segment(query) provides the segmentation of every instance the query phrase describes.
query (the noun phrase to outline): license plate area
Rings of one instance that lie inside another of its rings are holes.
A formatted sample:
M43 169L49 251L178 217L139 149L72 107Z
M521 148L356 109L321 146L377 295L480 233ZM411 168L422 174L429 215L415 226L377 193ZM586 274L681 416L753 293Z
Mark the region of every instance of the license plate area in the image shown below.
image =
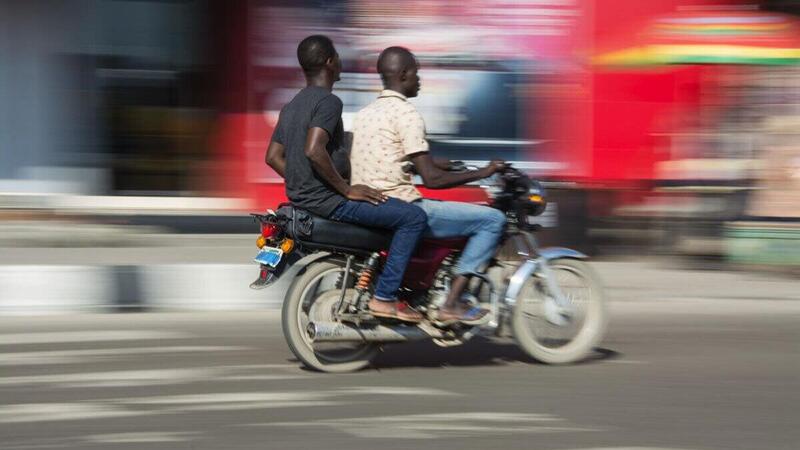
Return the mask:
M259 252L254 259L255 262L274 268L279 264L281 260L283 255L283 251L281 249L273 247L263 247Z

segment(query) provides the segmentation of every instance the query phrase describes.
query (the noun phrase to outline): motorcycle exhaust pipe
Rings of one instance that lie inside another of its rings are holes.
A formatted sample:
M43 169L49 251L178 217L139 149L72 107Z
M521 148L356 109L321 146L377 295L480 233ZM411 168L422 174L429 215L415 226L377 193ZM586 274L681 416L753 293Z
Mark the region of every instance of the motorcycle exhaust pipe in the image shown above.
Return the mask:
M312 342L316 343L323 342L403 342L443 337L441 332L432 328L429 332L417 326L409 325L379 325L367 327L359 327L349 324L334 322L311 322L307 327L307 333Z

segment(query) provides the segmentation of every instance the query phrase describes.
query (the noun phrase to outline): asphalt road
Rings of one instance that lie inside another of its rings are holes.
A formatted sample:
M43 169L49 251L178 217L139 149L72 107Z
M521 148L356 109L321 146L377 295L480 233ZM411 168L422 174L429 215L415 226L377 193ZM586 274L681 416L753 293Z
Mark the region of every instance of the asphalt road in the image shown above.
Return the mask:
M607 337L593 360L574 366L550 367L528 360L512 343L475 340L462 347L443 349L428 343L387 347L372 369L353 374L329 375L302 370L284 344L276 311L236 313L171 313L14 317L0 317L0 448L7 450L34 449L396 449L419 448L454 449L744 449L800 449L800 345L800 301L692 298L663 301L620 300L612 304L613 320Z

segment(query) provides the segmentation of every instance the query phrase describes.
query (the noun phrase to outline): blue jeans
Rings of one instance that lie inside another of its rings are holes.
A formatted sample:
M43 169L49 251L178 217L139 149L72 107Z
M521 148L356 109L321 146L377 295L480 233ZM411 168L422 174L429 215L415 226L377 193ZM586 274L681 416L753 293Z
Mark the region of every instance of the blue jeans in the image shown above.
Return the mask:
M397 299L397 294L409 261L427 227L427 218L423 210L418 206L390 197L386 202L376 205L367 202L355 201L346 201L334 210L330 218L334 220L368 226L393 230L394 234L383 270L379 278L374 295L376 299L384 301L393 301Z
M426 236L437 238L469 237L468 243L464 249L455 268L455 273L459 275L474 274L494 256L498 244L502 236L506 221L506 215L498 210L485 206L459 202L451 202L423 199L412 203L421 207L427 215L428 221L428 229Z

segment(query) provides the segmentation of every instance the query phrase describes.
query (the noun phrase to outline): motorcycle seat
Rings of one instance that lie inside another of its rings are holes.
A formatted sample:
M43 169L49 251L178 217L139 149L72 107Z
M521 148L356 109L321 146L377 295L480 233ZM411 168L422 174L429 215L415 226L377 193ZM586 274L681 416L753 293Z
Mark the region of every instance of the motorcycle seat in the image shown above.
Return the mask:
M360 250L369 252L383 250L388 250L394 233L387 229L367 227L333 220L314 215L304 210L287 205L280 208L277 213L290 218L287 228L287 232L291 238L307 246L330 249Z

